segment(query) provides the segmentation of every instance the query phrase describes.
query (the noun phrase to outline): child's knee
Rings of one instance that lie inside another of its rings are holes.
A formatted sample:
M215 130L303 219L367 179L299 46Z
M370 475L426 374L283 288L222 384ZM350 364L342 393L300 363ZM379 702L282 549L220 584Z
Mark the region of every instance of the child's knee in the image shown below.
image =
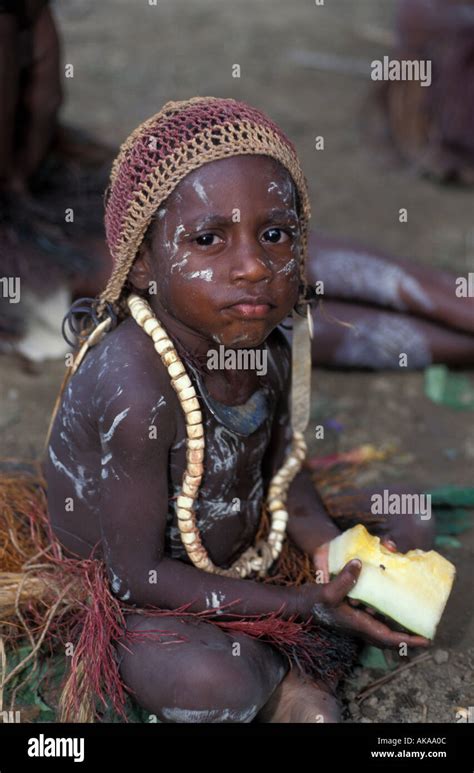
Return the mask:
M140 705L152 712L161 722L192 723L247 723L252 721L264 703L266 698L260 688L251 680L249 671L242 665L238 668L222 667L222 664L210 659L190 655L180 664L174 663L172 668L168 667L160 673L156 671L155 678L146 680L146 685L142 682L135 694L135 698Z
M116 650L121 676L139 704L163 722L251 722L268 698L271 691L259 665L244 653L235 653L228 638L220 630L198 629L181 622L188 641L171 645L148 641L136 643L125 642L129 652L119 645ZM127 623L127 628L143 631L150 627L158 627L155 623L132 616Z
M215 653L201 653L189 659L181 677L183 681L182 706L188 716L188 720L173 719L183 713L178 709L169 707L163 710L163 714L171 721L214 722L232 722L236 723L251 722L268 698L266 687L247 658Z

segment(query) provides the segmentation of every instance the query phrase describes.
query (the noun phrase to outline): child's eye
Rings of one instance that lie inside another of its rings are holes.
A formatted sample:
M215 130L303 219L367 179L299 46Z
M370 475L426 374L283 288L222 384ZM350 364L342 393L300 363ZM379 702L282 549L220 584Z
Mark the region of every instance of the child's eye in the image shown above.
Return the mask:
M201 234L195 238L196 243L202 246L213 246L219 242L215 241L214 242L214 238L218 240L221 239L216 234L209 232L210 233Z
M290 234L283 229L274 227L266 230L263 235L266 240L271 242L275 244L280 243L287 241L291 238Z

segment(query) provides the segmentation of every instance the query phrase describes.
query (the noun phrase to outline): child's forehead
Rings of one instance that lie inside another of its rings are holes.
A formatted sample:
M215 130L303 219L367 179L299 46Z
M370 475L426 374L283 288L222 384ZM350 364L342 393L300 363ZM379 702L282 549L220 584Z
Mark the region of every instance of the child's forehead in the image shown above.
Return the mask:
M252 196L267 200L276 198L285 199L288 206L292 205L296 189L289 171L278 161L270 156L245 154L209 162L192 171L181 180L161 207L169 212L175 209L182 209L183 204L189 205L209 204L211 198L219 199L220 194L229 194L238 188L251 189Z

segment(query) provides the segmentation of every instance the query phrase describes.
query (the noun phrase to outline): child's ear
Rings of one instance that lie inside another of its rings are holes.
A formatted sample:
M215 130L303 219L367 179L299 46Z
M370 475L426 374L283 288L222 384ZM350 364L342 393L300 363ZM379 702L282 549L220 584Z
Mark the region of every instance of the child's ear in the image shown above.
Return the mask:
M144 290L148 289L153 278L152 270L151 251L150 246L146 243L142 243L134 262L129 273L128 278L132 285L139 289Z

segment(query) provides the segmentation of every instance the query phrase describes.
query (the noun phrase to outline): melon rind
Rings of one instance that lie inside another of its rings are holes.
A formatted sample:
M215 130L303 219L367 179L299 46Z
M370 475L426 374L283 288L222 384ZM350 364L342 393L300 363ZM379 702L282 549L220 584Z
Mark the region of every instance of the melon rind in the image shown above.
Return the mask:
M408 630L432 640L451 591L455 575L455 566L435 551L412 550L405 554L393 553L380 544L380 538L370 534L362 524L358 524L332 540L329 546L328 568L331 575L339 573L348 561L357 557L363 563L357 584L347 593L349 597L362 601L398 623Z

